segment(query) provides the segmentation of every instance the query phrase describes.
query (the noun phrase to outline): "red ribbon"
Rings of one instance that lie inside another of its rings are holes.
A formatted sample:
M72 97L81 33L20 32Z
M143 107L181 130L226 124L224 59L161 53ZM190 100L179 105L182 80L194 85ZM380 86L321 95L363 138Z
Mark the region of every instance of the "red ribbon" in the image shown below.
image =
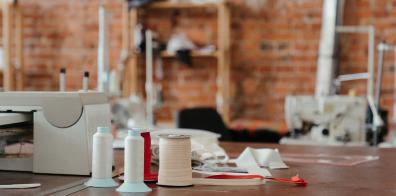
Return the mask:
M270 177L265 177L258 175L212 175L205 178L214 179L253 179L272 180L272 181L288 183L294 184L300 186L306 186L308 183L303 179L298 176L298 175L291 177L291 179L276 178Z
M143 137L144 141L144 180L147 181L157 181L158 179L158 174L154 173L151 173L151 141L150 132L142 132L141 135Z

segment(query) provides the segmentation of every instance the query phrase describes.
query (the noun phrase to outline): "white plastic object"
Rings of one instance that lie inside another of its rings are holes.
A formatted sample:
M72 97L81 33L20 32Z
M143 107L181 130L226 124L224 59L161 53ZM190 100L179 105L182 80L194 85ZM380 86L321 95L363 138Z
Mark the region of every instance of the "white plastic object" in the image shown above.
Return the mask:
M128 130L128 135L125 139L124 164L124 182L117 190L118 192L125 193L139 192L140 193L153 191L144 183L144 140L140 134L142 130L138 129Z
M39 183L33 183L29 184L14 184L4 185L0 185L0 189L20 189L35 188L39 187L42 185Z
M93 137L92 172L92 177L89 181L84 184L92 187L115 187L119 185L112 178L112 170L113 152L112 145L113 139L109 127L98 127L96 132Z

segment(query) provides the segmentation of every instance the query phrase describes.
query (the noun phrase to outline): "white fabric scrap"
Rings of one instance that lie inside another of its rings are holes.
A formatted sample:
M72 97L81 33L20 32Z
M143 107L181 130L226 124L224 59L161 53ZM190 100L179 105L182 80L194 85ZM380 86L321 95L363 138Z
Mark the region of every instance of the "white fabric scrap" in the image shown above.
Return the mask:
M255 174L263 176L268 177L272 176L270 172L266 169L264 168L260 168L256 160L252 150L249 147L245 149L235 162L238 167L241 168L242 168L247 170L249 174Z
M260 166L268 167L271 169L285 169L289 168L282 160L280 155L278 149L270 149L266 148L260 149L251 149L257 162Z
M282 160L277 149L267 149L269 148L257 149L247 147L240 155L235 161L236 165L240 168L246 169L250 174L256 174L268 177L272 175L271 174L267 169L260 167L267 167L271 169L284 169L289 167L282 161Z

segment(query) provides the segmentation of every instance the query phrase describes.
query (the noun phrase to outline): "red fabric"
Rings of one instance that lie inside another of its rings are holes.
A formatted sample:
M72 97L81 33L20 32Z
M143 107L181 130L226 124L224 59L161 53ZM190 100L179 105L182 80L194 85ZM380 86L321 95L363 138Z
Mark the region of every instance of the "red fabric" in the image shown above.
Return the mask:
M147 181L157 181L158 179L158 174L152 174L151 171L151 140L150 133L148 132L142 132L141 135L144 139L144 180Z
M213 179L266 179L262 176L258 175L214 175L210 176L206 177L206 178Z

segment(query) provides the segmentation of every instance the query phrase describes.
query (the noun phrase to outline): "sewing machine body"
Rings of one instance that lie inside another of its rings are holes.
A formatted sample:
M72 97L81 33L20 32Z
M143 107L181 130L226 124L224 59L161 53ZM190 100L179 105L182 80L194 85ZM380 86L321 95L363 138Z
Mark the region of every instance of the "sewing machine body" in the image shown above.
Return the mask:
M98 126L105 126L110 127L110 108L105 94L96 92L6 92L0 94L0 114L10 114L25 115L27 120L31 117L33 144L33 152L31 157L10 156L0 156L0 170L25 171L31 171L35 173L63 174L80 175L89 175L91 171L92 147L92 136L95 132ZM20 126L20 122L12 125ZM8 138L0 138L3 142Z
M299 138L303 138L317 144L334 144L338 143L342 144L351 142L360 143L366 143L366 123L367 103L365 97L339 96L332 96L319 98L311 96L287 96L285 104L285 109L286 119L289 130L299 130L306 128L304 124L311 123L312 125L307 132L299 136L295 135L293 140L299 140ZM289 139L282 142L285 143L294 143Z

